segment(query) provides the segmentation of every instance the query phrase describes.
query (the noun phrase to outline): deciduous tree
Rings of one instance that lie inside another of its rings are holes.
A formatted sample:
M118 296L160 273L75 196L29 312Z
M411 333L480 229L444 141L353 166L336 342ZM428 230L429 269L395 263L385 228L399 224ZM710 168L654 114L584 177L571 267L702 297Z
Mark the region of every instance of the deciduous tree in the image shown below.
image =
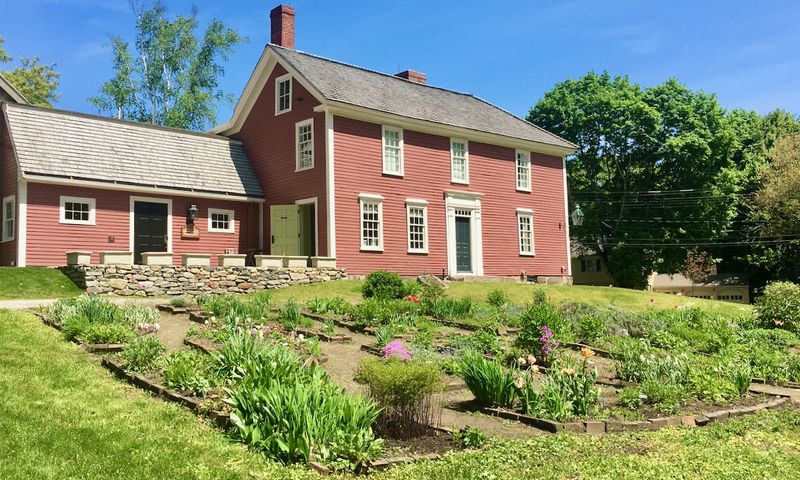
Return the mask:
M52 107L52 103L56 101L60 96L57 91L60 75L55 71L56 63L46 64L40 63L41 58L37 56L32 58L20 58L17 66L9 70L0 71L4 78L9 82L33 105ZM0 36L0 64L11 63L13 59L4 48L4 39Z

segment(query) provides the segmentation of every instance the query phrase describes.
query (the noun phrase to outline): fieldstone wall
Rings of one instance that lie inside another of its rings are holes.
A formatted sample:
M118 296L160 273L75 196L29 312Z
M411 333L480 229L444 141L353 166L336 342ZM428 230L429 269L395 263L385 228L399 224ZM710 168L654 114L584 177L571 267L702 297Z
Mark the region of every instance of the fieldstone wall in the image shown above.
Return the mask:
M86 289L87 293L120 296L165 296L183 295L192 296L204 294L244 294L266 289L287 287L293 285L321 282L347 278L345 270L336 268L277 268L255 267L209 267L175 266L119 265L74 265L62 267L62 271L80 287Z

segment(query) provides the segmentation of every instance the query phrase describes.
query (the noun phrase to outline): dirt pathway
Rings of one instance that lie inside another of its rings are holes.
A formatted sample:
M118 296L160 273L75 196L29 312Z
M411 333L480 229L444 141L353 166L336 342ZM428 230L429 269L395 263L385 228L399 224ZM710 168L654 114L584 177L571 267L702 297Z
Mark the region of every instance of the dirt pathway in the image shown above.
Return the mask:
M159 319L160 328L155 337L166 346L168 353L177 350L185 348L183 341L189 329L196 324L188 319L188 315L183 314L179 315L173 315L168 313L160 312L160 321Z
M800 404L800 390L796 389L771 385L756 383L751 383L749 390L752 392L769 394L774 395L788 396L793 404Z
M468 389L457 390L443 394L443 405L441 421L441 426L447 428L458 429L468 426L479 428L491 436L506 438L526 438L546 433L518 422L509 421L475 412L471 412L467 410L468 403L474 398ZM321 345L323 352L330 359L323 366L333 380L349 391L355 393L363 393L362 387L352 379L362 358L370 354L360 350L360 345L371 345L375 343L374 337L354 333L352 343L325 343Z

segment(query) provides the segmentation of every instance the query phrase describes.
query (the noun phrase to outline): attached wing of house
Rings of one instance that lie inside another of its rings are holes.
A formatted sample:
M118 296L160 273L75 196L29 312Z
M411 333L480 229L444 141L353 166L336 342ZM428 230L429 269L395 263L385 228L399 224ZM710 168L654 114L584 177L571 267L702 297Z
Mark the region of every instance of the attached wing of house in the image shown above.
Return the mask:
M0 101L4 101L16 103L21 104L28 104L27 100L7 79L0 75Z

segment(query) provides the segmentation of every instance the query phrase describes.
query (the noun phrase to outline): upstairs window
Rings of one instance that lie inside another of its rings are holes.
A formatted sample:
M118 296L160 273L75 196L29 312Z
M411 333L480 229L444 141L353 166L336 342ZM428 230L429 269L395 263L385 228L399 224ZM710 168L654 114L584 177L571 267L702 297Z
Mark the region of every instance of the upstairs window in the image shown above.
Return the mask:
M275 81L275 115L291 111L292 105L291 106L292 94L292 77L288 74L277 78Z
M455 183L468 183L468 144L466 140L459 140L451 139L451 181Z
M95 198L88 198L65 196L60 196L60 218L59 222L65 224L78 224L95 225Z
M15 196L11 195L3 198L2 211L2 241L10 241L14 240L15 224L15 215L16 209Z
M313 128L313 119L310 119L296 124L296 171L310 169L314 167Z
M208 219L209 223L208 228L208 232L234 233L235 229L234 216L234 210L217 209L209 208L208 211Z
M427 216L427 206L428 202L424 200L406 199L408 234L408 253L428 253Z
M383 251L383 240L382 209L383 197L378 195L361 194L359 197L360 201L361 229L361 250L379 251Z
M519 245L519 251L520 255L530 256L534 255L533 217L533 211L528 209L517 209L517 210Z
M525 151L516 151L516 190L530 192L531 190L531 172L530 153Z
M403 130L399 128L384 126L382 135L383 155L383 173L390 175L403 175Z

